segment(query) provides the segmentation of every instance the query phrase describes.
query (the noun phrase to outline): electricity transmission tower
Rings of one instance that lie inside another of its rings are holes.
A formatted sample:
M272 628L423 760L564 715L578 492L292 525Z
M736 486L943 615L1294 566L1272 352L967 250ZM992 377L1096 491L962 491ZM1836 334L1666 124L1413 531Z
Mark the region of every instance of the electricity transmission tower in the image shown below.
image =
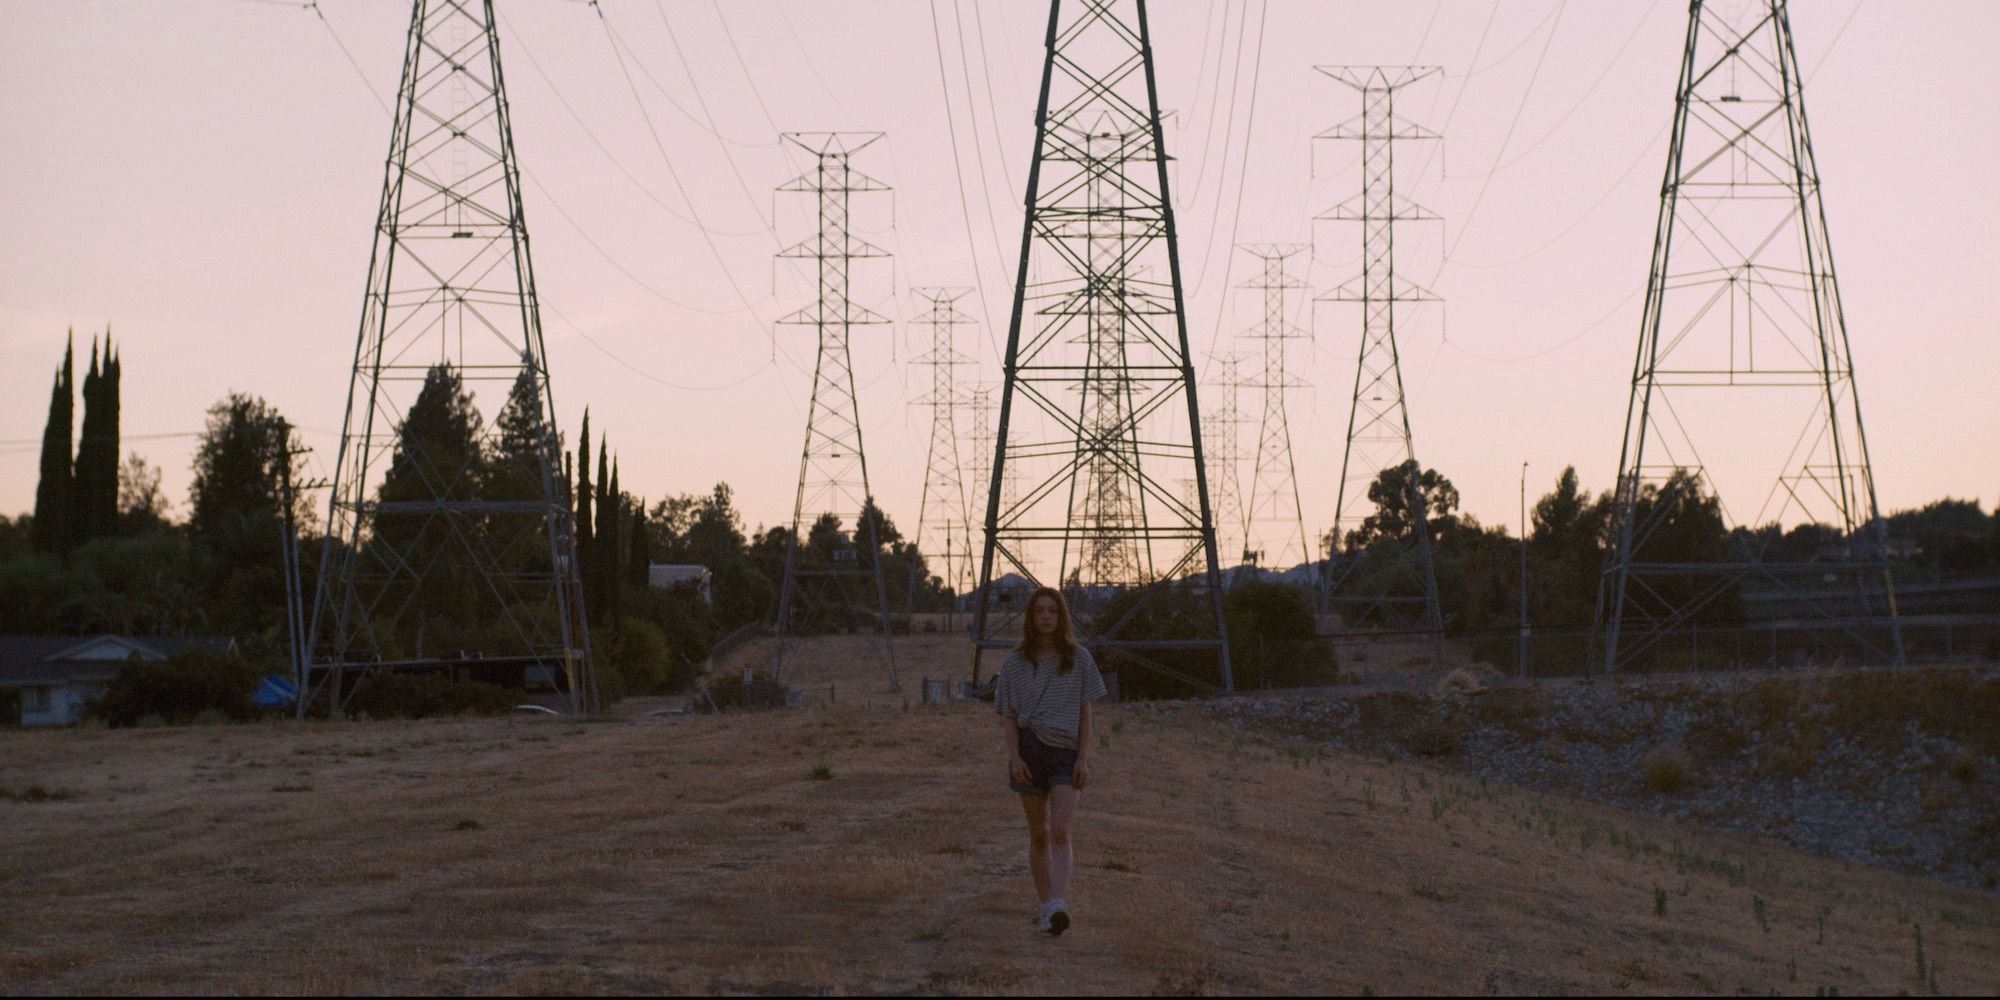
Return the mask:
M888 256L886 252L854 235L850 228L850 197L857 193L887 192L888 186L852 168L851 157L882 137L882 132L785 133L783 139L812 155L813 166L777 190L816 196L817 234L780 252L780 257L814 262L818 298L778 322L813 327L817 333L817 359L777 618L773 679L782 682L787 641L792 635L864 627L872 616L879 631L891 692L900 690L891 638L891 620L878 555L878 520L869 486L849 345L851 326L888 321L850 298L850 272L853 260ZM852 513L851 532L841 530L840 517Z
M593 710L596 696L557 427L492 2L416 0L410 23L328 517L328 526L307 643L309 691L301 691L300 708L325 693L336 710L370 671L404 668L449 672L514 685L548 682L561 691L572 711ZM476 400L499 418L487 425L472 408Z
M1631 665L1698 665L1700 626L1757 619L1770 623L1771 656L1778 657L1780 622L1792 653L1902 663L1903 650L1888 562L1886 527L1880 514L1785 0L1767 0L1721 9L1696 1L1690 13L1597 610L1598 658L1606 674Z
M1239 392L1243 385L1240 374L1241 356L1233 354L1212 356L1214 376L1210 381L1216 390L1216 404L1203 421L1205 452L1212 489L1214 518L1218 551L1242 563L1249 561L1245 532L1245 511L1239 487L1238 429L1243 422L1238 405Z
M1436 72L1436 67L1318 67L1320 72L1356 90L1362 98L1361 114L1320 134L1316 138L1360 141L1363 192L1323 213L1319 219L1359 222L1362 235L1362 272L1320 298L1326 300L1361 304L1362 333L1332 530L1321 580L1322 605L1338 613L1348 628L1368 624L1421 628L1437 636L1442 627L1427 514L1407 411L1396 340L1398 304L1434 300L1436 296L1397 273L1395 251L1396 223L1438 218L1395 190L1395 152L1398 141L1436 139L1436 133L1396 116L1396 92ZM1413 552L1398 548L1387 556L1395 565L1365 581L1360 572L1387 547L1370 548L1362 536L1378 506L1370 488L1388 469L1401 471L1403 528L1413 541Z
M937 562L933 569L955 596L964 594L970 589L969 517L955 413L965 405L954 374L956 368L973 364L973 359L955 350L955 329L973 320L956 305L971 289L919 288L914 292L929 305L915 322L931 329L930 347L911 364L930 370L929 390L915 401L930 411L930 433L926 472L915 539L920 553ZM913 562L907 602L912 602L920 585Z
M1287 371L1287 342L1308 338L1308 332L1288 320L1287 291L1305 287L1306 282L1287 273L1287 259L1311 248L1302 244L1237 246L1262 262L1259 274L1239 288L1263 292L1263 314L1260 325L1245 336L1263 343L1263 369L1258 381L1249 385L1262 390L1263 404L1244 543L1246 562L1283 572L1315 561L1315 553L1306 531L1298 494L1285 397L1288 390L1306 385Z
M1022 603L1000 574L1065 587L1091 648L1206 690L1231 689L1214 534L1203 462L1196 394L1188 347L1179 261L1144 0L1051 1L1018 273L1006 351L995 460L988 485L975 640L981 649L1012 645ZM1172 639L1146 633L1153 609L1197 619L1178 623L1197 637ZM1001 483L1013 469L1021 476L1022 498L1003 504ZM1190 471L1197 481L1197 504L1185 503L1173 484Z

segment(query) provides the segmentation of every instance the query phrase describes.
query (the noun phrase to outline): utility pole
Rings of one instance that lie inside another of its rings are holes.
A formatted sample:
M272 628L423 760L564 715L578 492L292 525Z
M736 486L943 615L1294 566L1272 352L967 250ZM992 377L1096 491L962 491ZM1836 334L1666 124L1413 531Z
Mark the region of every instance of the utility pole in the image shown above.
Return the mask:
M1520 613L1517 655L1517 665L1521 678L1526 679L1529 675L1527 656L1528 622L1527 557L1528 527L1526 496L1526 479L1529 462L1523 461L1522 466L1520 496L1521 514L1519 600Z
M1691 3L1596 614L1595 666L1606 675L1637 662L1675 662L1685 637L1688 661L1698 665L1695 628L1705 620L1780 617L1816 625L1805 634L1823 652L1866 662L1903 664L1904 658L1884 521L1880 514L1795 48L1785 0L1717 6ZM1780 547L1785 525L1829 525L1837 537L1807 553ZM1717 536L1694 548L1675 541L1706 526Z
M1162 129L1145 0L1051 0L1017 277L1006 349L995 462L988 486L975 639L980 650L1011 646L1024 609L990 585L1005 573L1067 589L1087 646L1199 690L1231 690L1220 580ZM1194 598L1197 637L1168 639L1140 632L1147 608L1179 592ZM1024 491L1016 504L1002 504L1002 481L1018 468ZM1190 470L1197 481L1198 505L1187 505L1172 484ZM1118 616L1099 614L1126 595L1133 595Z
M329 506L323 559L308 630L305 701L325 694L335 712L344 708L343 682L381 670L458 668L497 680L555 685L573 714L599 708L550 379L492 0L414 0ZM461 657L449 665L421 650L426 620L469 618ZM480 425L471 447L440 432L468 395L498 417Z
M1362 329L1329 553L1320 582L1323 608L1338 612L1346 629L1371 621L1421 629L1431 634L1433 663L1441 656L1442 625L1426 507L1401 375L1395 324L1400 304L1436 300L1436 296L1399 274L1394 250L1398 222L1437 220L1437 216L1396 191L1395 153L1398 143L1437 139L1436 133L1396 116L1397 92L1437 72L1436 67L1320 67L1318 71L1354 89L1362 98L1361 114L1315 137L1360 142L1363 192L1320 215L1320 219L1360 223L1362 272L1321 297L1322 301L1353 302L1361 305ZM1357 591L1349 583L1367 553L1342 544L1374 512L1368 491L1383 471L1404 469L1405 503L1414 536L1411 550L1398 556L1396 582L1418 590L1421 596Z
M297 491L322 489L329 483L319 479L294 484L291 471L296 458L311 452L310 448L296 447L291 444L292 425L281 419L278 429L280 447L281 569L286 599L286 625L289 659L294 685L294 710L298 717L303 718L307 701L307 637L296 519Z
M816 301L778 321L816 329L817 358L784 573L780 589L772 676L781 684L789 637L835 628L856 629L871 614L877 621L890 692L901 691L894 658L891 617L880 565L880 547L866 463L849 344L852 326L887 323L887 319L852 300L850 274L853 260L886 257L887 252L853 235L850 223L851 195L888 191L888 186L854 169L850 158L882 137L882 132L785 133L781 138L811 155L814 163L805 173L778 188L780 192L811 194L816 199L817 234L780 252L779 257L812 262L818 293ZM851 512L854 518L852 531L821 538L812 531L816 523Z

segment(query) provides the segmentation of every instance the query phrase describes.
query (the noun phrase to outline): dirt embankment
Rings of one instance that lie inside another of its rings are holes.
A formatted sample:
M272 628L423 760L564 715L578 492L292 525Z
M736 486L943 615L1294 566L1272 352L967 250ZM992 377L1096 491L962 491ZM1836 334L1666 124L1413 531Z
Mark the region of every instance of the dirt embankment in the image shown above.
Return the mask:
M630 718L586 725L553 718L244 725L163 730L0 733L0 817L0 993L483 993L528 992L1336 993L1991 992L2000 989L2000 896L1809 855L1779 843L1462 776L1428 762L1390 761L1181 713L1116 706L1104 711L1077 836L1076 926L1060 940L1034 934L1019 805L1004 789L989 706L871 707L844 699L838 705L759 713Z
M1762 834L1844 860L1895 867L1991 890L2000 880L2000 668L1819 671L1807 674L1623 684L1559 684L1478 689L1469 676L1454 677L1433 693L1381 692L1334 698L1297 697L1209 702L1201 710L1232 725L1260 727L1394 759L1428 758L1474 775L1744 832Z

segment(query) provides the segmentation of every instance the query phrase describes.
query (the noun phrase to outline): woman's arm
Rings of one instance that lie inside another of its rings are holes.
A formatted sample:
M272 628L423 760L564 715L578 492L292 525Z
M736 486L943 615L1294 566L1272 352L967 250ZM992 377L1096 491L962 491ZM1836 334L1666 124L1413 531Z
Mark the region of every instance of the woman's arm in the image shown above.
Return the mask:
M1019 730L1016 719L1012 716L1002 716L1001 721L1004 733L1003 740L1009 756L1009 774L1017 784L1026 785L1032 782L1032 774L1020 752L1019 737Z
M1077 758L1072 773L1073 788L1081 791L1088 782L1088 764L1093 720L1092 703L1084 700L1080 705L1077 741Z

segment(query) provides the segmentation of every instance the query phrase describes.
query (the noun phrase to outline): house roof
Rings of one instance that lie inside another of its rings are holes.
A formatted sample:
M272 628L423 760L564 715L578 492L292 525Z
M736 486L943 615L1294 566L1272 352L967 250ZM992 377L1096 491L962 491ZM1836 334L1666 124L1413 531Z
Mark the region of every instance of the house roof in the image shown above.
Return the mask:
M0 688L88 680L108 680L115 676L120 666L133 656L150 661L163 660L188 648L205 648L219 653L234 650L235 640L226 636L126 636L102 634L94 636L0 636Z

